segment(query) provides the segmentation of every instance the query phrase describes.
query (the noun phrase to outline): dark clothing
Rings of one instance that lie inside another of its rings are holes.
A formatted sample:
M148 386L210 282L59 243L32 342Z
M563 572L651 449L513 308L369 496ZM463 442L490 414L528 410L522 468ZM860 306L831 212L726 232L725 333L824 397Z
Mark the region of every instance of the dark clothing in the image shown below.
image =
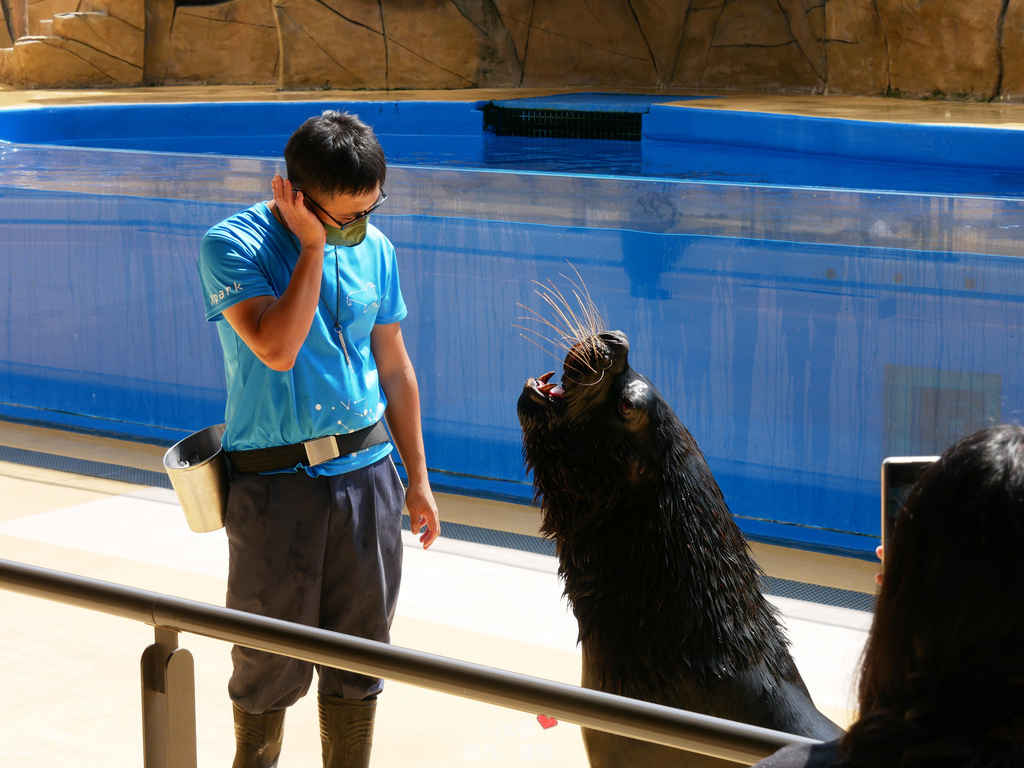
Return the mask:
M806 744L793 744L782 749L754 766L754 768L832 768L839 762L839 740L810 745Z
M405 492L390 456L364 468L336 476L310 477L306 472L236 475L231 482L225 525L229 542L227 607L388 643L398 594L402 559L401 520ZM229 696L241 709L256 714L292 705L309 690L314 665L282 656L236 646L231 650L234 671L229 683ZM317 666L319 694L357 700L377 695L384 681L358 674Z

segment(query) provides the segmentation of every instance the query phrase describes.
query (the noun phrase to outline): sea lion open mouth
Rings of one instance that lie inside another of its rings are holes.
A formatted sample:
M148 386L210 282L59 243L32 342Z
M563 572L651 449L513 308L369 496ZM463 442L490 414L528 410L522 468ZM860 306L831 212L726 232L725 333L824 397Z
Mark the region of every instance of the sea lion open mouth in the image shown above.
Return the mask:
M628 341L620 331L594 333L574 345L569 351L564 362L561 385L551 382L554 372L550 371L536 378L531 378L526 382L525 389L536 402L548 404L564 400L568 392L577 387L590 387L601 383L606 375L616 364L616 351L623 355L628 354Z
M629 341L623 332L605 330L587 291L573 283L580 310L574 312L557 289L538 294L557 312L554 322L533 314L558 334L553 343L565 352L560 385L552 372L527 380L516 406L523 434L523 454L542 513L541 533L555 541L564 592L577 620L583 653L583 685L595 689L824 740L835 738L842 731L815 708L792 658L775 610L762 596L760 572L697 443L651 382L628 365ZM584 740L592 766L702 766L710 764L691 754L585 729Z
M526 383L525 388L529 395L535 402L542 403L549 403L561 400L564 396L564 389L560 386L554 383L550 383L550 379L554 376L554 371L550 371L537 378L530 378Z

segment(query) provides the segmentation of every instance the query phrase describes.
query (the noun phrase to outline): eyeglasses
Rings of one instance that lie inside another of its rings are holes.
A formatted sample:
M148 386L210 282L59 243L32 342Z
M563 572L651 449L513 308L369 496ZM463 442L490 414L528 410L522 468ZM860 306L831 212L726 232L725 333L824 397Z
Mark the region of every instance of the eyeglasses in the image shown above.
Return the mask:
M339 228L343 231L347 228L362 221L366 218L384 203L387 198L387 194L382 190L376 202L366 211L350 221L344 223L340 222L332 216L310 197L305 195L304 200L314 206Z

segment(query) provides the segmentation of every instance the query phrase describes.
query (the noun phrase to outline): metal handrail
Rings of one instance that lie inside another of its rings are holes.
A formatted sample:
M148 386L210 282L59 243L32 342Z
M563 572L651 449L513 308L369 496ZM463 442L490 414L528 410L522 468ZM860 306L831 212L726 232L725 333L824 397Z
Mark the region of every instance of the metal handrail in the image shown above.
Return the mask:
M0 559L0 588L147 623L157 628L157 640L166 646L168 633L187 632L319 664L404 683L491 704L548 716L598 730L751 765L790 743L818 743L808 738L492 668L316 628L21 563Z

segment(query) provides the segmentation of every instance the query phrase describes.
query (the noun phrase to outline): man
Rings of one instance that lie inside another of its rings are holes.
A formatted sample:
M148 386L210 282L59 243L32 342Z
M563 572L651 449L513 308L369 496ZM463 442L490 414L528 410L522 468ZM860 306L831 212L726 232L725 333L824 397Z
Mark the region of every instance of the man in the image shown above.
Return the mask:
M385 158L373 131L354 116L329 110L304 122L284 148L288 179L273 176L273 201L252 206L213 227L202 240L198 267L205 296L207 320L216 322L223 348L228 389L224 446L233 470L225 522L229 543L228 607L387 642L398 593L402 557L401 516L403 501L409 511L412 530L428 548L439 533L438 513L427 478L417 383L399 328L407 312L401 292L394 247L367 219L384 200ZM314 669L305 662L234 646L229 691L235 715L236 753L233 768L273 768L279 756L285 709L307 693ZM378 679L318 666L318 697L325 766L368 766L376 697L384 683ZM392 462L383 416L408 474L408 489L404 492Z

